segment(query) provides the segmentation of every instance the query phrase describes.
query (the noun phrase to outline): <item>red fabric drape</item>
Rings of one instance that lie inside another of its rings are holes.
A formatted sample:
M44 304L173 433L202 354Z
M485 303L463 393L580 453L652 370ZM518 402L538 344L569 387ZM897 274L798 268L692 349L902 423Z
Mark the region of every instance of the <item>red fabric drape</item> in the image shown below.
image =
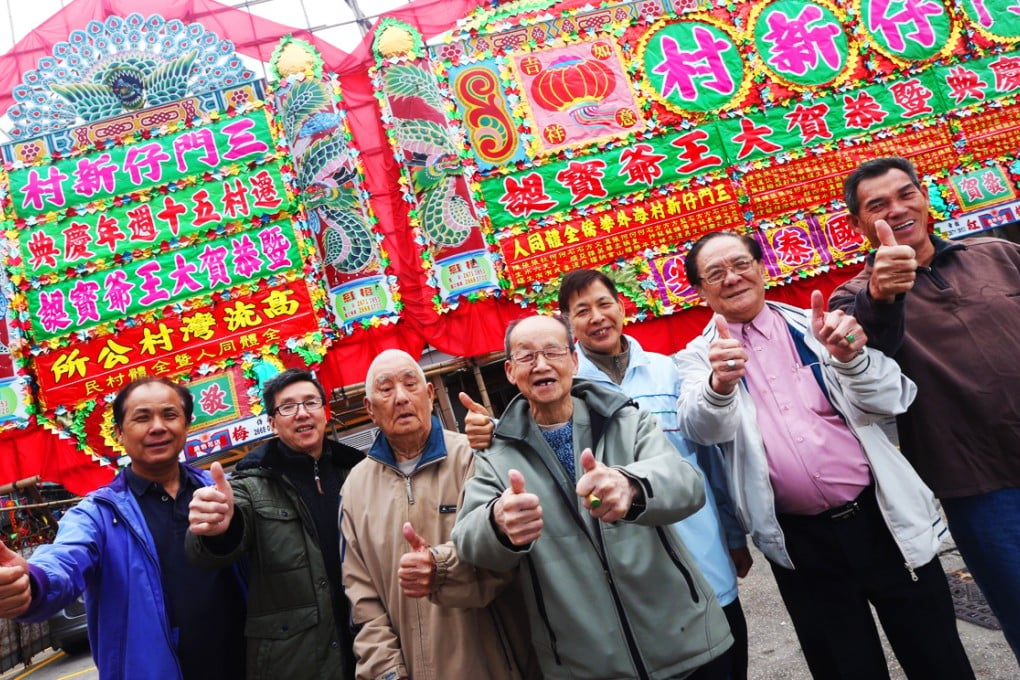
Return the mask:
M114 468L94 462L90 456L79 451L72 440L48 430L39 425L34 425L20 432L9 432L0 437L0 482L6 483L38 475L45 481L60 483L74 494L83 495L110 481L114 475Z

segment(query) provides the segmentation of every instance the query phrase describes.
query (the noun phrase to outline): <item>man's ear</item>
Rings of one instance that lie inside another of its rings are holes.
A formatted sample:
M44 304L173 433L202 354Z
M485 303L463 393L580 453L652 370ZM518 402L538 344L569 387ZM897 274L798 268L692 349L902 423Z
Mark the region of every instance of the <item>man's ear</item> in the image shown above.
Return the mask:
M365 408L367 413L372 421L375 422L373 411L373 408L371 402L367 396L363 398L363 404Z
M852 229L857 233L867 238L868 234L858 216L847 212L847 220Z

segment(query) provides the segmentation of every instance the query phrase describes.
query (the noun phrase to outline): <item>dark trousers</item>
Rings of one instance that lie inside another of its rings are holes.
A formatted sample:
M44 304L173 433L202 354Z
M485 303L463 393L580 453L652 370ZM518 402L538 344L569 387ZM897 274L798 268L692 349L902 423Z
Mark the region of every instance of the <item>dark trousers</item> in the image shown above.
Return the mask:
M739 598L722 608L730 627L734 642L730 650L731 657L730 662L729 680L747 680L748 662L748 631L745 616Z
M888 641L908 678L919 680L957 680L975 678L959 637L948 584L938 558L911 573L886 526L875 499L873 487L868 489L857 499L857 510L842 519L780 515L779 520L795 571L770 563L813 677L820 680L882 680L890 677L869 603L874 606Z

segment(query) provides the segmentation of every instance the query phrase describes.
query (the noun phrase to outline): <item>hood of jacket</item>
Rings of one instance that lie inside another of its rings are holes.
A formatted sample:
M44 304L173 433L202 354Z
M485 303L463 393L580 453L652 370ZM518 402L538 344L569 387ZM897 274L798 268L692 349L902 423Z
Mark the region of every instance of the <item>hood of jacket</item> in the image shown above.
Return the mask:
M431 429L426 444L416 468L419 468L432 462L446 457L446 449L442 425L436 416L431 416ZM392 468L399 468L392 449L384 433L380 430L372 446L366 456Z
M288 449L277 436L248 453L235 467L235 472L254 472L259 471L273 473L277 473L283 457ZM354 448L327 438L324 442L324 449L330 452L329 461L335 466L343 470L349 470L363 459L363 454Z

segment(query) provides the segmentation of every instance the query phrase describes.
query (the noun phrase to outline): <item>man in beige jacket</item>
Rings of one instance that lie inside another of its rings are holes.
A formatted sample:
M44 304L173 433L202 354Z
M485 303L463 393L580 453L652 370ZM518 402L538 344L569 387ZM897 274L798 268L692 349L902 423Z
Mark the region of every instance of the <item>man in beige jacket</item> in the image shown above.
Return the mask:
M527 631L520 628L528 616L520 609L522 600L508 575L497 576L460 562L449 538L462 500L464 483L475 473L473 455L465 435L446 431L430 413L435 390L411 355L398 350L385 350L371 363L366 380L366 409L381 431L365 460L353 469L341 492L342 575L355 629L356 676L362 680L475 678L510 679L538 677Z

